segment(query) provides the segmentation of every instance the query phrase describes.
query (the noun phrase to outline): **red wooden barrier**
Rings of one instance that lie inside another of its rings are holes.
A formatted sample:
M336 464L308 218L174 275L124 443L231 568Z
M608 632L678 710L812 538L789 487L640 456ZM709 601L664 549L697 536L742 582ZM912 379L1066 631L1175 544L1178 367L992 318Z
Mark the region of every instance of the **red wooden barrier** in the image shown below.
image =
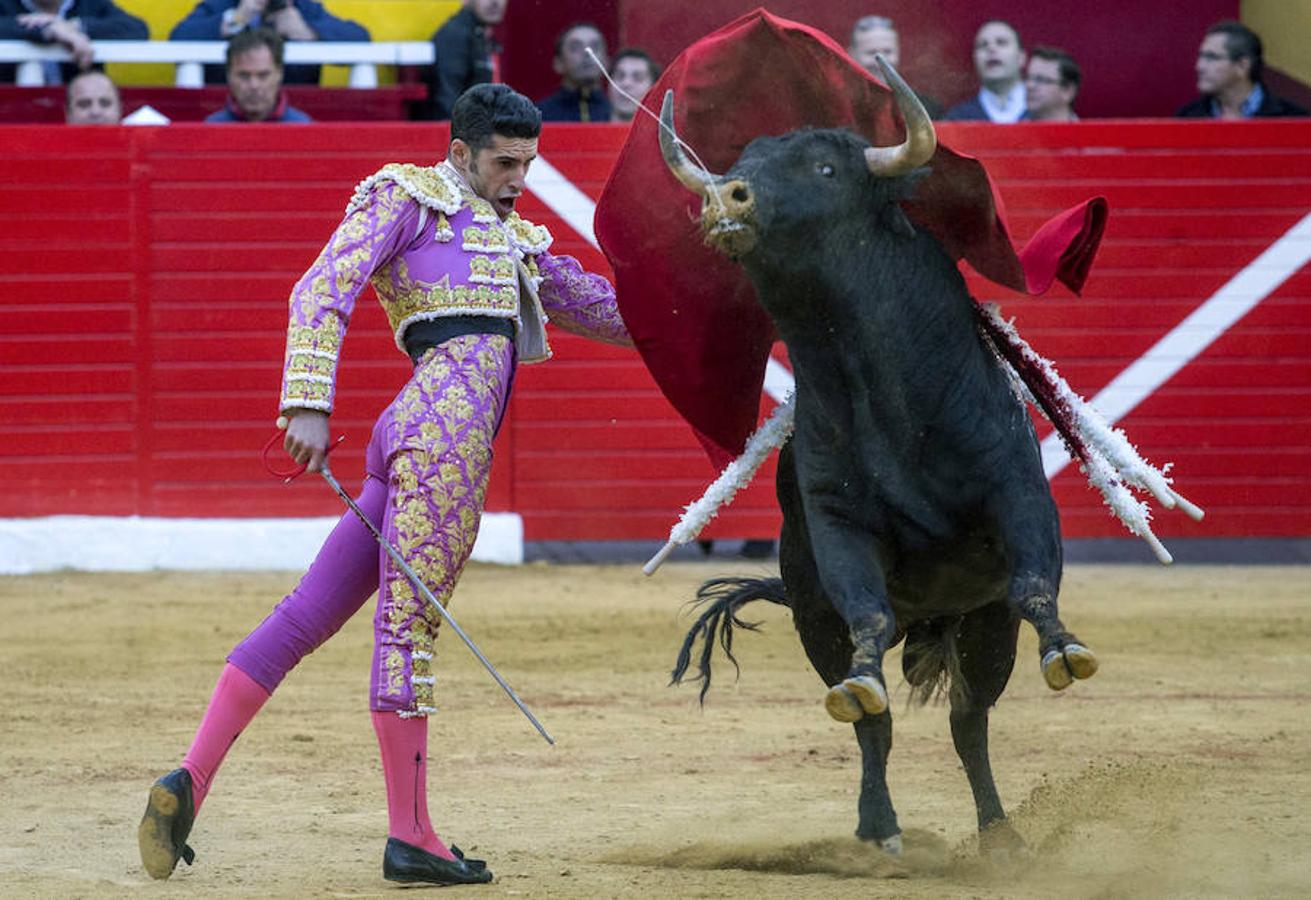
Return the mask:
M354 184L386 161L434 162L446 146L443 126L395 124L354 127L323 124L304 128L175 126L159 129L0 126L0 466L0 515L298 516L335 514L337 501L316 483L282 487L263 473L257 451L273 428L288 290L338 221ZM1059 126L942 126L946 143L981 155L998 181L1018 243L1060 207L1100 192L1113 202L1108 237L1083 297L1020 298L970 275L977 296L1000 300L1028 340L1089 398L1311 211L1311 123L1187 123L1138 121ZM489 507L523 514L527 539L662 539L679 512L715 474L632 353L556 333L554 361L522 369L499 445ZM1175 461L1180 488L1210 513L1199 526L1172 512L1157 516L1157 533L1164 536L1311 535L1311 270L1301 269L1130 413L1122 425L1153 462ZM346 344L334 425L349 437L335 458L341 475L358 474L372 418L408 374L370 294L362 301ZM541 154L595 199L624 136L622 128L551 125L541 141ZM1125 534L1071 466L1053 481L1068 536L1116 536ZM712 526L718 537L768 535L778 524L768 472ZM604 270L603 257L533 196L524 213L552 227L556 248Z

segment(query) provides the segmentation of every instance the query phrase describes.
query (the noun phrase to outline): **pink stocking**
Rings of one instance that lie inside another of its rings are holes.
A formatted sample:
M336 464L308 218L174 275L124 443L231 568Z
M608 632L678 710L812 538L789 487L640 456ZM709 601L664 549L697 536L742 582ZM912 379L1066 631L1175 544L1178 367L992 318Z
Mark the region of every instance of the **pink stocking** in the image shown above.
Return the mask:
M192 775L195 810L199 810L212 784L212 780L228 751L241 733L270 697L269 693L240 669L230 663L223 669L208 707L182 765Z
M448 860L456 858L433 830L428 813L426 797L427 751L427 718L421 716L404 718L390 711L371 711L371 718L379 743L385 782L389 817L389 836Z

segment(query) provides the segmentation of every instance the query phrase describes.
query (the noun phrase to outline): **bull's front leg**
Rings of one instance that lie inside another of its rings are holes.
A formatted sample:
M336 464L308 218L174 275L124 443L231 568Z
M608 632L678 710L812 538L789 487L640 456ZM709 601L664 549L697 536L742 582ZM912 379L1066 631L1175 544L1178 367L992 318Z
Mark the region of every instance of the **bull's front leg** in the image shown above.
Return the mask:
M819 580L832 605L846 623L853 649L850 671L842 681L831 686L825 700L827 712L838 721L857 722L867 715L880 715L888 709L888 695L882 672L883 655L895 640L896 622L887 594L883 569L875 553L872 535L853 521L847 508L850 500L830 494L813 492L803 497L810 542Z

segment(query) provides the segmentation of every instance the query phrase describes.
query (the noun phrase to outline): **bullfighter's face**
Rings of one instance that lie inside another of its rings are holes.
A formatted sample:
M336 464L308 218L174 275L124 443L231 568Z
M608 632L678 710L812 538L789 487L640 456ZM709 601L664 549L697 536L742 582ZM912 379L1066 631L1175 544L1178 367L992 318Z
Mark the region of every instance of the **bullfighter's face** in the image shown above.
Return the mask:
M472 190L479 196L491 204L500 218L504 219L513 212L518 199L523 194L528 171L537 154L537 139L509 137L493 134L491 142L474 153L469 145L459 138L452 141L449 158L451 162L461 173Z

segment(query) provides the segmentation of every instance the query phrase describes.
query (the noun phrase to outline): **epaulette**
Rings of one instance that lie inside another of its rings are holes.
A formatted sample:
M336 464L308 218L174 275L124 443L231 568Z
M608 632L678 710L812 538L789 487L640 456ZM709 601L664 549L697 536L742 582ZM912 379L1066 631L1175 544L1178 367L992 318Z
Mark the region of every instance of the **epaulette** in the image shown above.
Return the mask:
M369 194L379 182L392 182L418 203L437 212L453 215L460 210L463 202L459 186L438 167L427 167L410 164L393 163L387 165L358 184L346 211L348 215L367 204Z

